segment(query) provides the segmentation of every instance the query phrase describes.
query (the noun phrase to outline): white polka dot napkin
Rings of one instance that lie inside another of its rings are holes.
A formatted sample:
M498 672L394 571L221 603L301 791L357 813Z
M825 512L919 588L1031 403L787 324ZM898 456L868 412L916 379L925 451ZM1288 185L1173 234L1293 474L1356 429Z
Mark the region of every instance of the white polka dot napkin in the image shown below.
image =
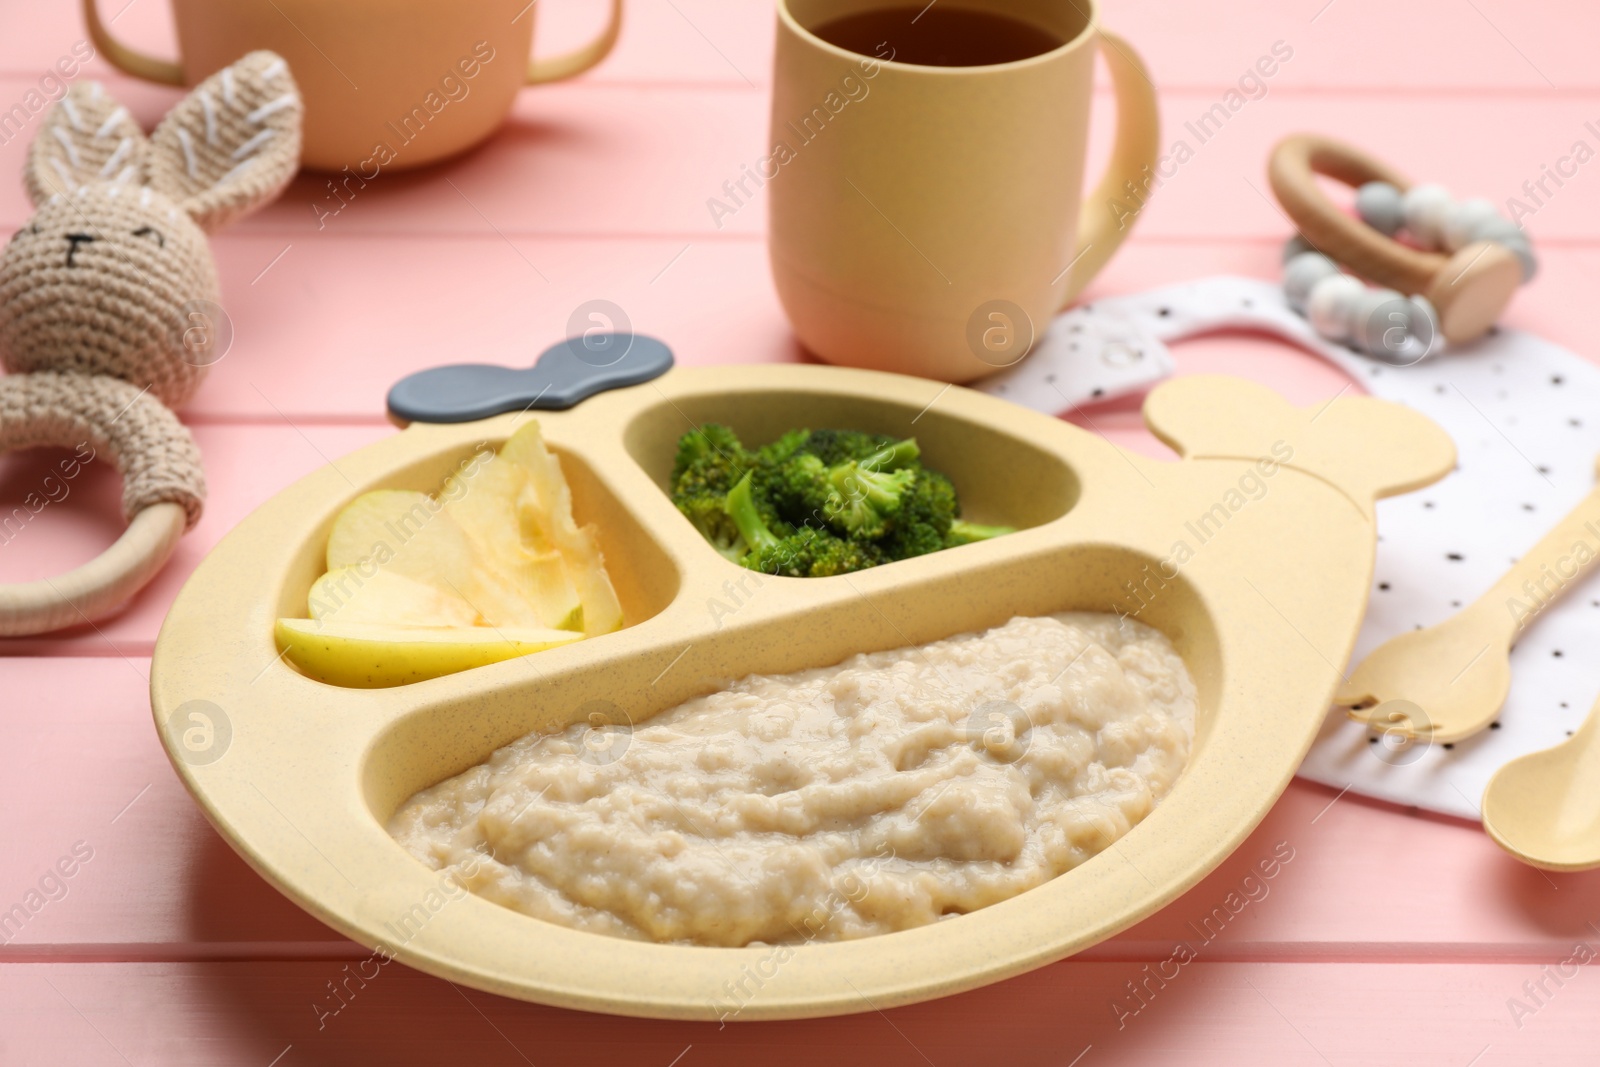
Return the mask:
M1122 391L1113 370L1172 366L1165 342L1231 328L1270 332L1333 362L1375 395L1408 405L1436 420L1456 441L1459 468L1433 487L1379 502L1375 586L1352 663L1400 631L1436 624L1476 598L1593 488L1600 445L1600 367L1531 334L1503 328L1471 345L1447 349L1411 367L1391 367L1322 339L1286 304L1280 285L1250 278L1214 277L1125 297L1107 298L1058 316L1043 344L1022 363L976 385L978 389L1047 413L1061 413L1084 393ZM1582 723L1600 690L1600 657L1593 651L1600 632L1600 579L1576 582L1522 634L1512 654L1512 689L1495 727L1452 746L1394 747L1375 742L1366 729L1334 711L1299 773L1327 785L1475 820L1484 787L1495 770L1514 757L1561 742ZM1107 385L1091 383L1105 369Z

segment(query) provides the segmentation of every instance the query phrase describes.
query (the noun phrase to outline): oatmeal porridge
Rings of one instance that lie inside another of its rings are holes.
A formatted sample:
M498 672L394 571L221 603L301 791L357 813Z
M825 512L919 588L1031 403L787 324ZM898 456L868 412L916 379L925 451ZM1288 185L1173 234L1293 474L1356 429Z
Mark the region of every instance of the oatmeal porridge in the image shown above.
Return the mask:
M755 675L621 729L579 723L561 732L529 735L501 749L483 764L416 794L395 814L388 829L413 854L481 896L541 919L614 936L719 946L855 938L927 924L1003 901L1078 866L1125 834L1167 795L1186 763L1193 734L1195 689L1180 658L1162 633L1113 615L1065 613L1012 619L1004 625L916 647L854 656L835 666L773 676Z

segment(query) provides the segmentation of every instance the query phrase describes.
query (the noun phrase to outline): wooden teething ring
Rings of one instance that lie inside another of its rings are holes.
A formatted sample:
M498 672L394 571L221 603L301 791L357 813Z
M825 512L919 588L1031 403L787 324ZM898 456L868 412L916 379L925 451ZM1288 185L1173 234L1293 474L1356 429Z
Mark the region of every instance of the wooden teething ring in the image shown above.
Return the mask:
M1488 240L1471 243L1450 256L1408 247L1342 212L1317 188L1316 173L1356 187L1370 181L1386 181L1404 192L1411 183L1387 165L1350 146L1318 135L1298 134L1283 139L1272 151L1268 170L1271 186L1282 206L1311 245L1356 274L1409 295L1421 295L1433 305L1445 340L1460 344L1479 337L1496 321L1523 279L1517 256L1503 245Z
M64 574L52 578L0 586L0 637L35 634L96 621L120 609L166 562L183 532L199 518L205 487L193 439L176 417L146 391L117 378L37 371L0 377L0 451L50 445L93 448L84 461L111 462L123 478L123 512L130 524L102 555Z
M100 556L60 576L23 583L0 585L0 637L37 634L97 620L119 609L165 564L186 526L186 511L179 503L163 502L148 506L135 515L120 537Z

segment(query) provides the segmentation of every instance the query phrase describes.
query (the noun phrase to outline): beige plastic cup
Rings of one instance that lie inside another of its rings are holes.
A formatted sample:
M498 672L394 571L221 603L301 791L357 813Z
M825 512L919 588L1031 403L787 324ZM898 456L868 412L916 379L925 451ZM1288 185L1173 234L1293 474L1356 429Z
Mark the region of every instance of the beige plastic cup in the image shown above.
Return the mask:
M920 66L856 54L819 39L811 30L847 13L898 6L896 0L779 0L770 153L757 164L769 192L769 255L777 291L801 343L826 361L964 383L1021 359L1055 313L1080 292L1125 238L1144 198L1158 153L1158 115L1154 88L1140 60L1125 42L1100 28L1093 0L960 0L960 6L1008 15L1047 29L1065 44L1020 61L986 66ZM1118 129L1109 170L1087 201L1081 200L1096 50L1109 64L1118 103Z
M620 29L622 0L613 0L607 25L593 41L571 53L530 61L536 3L516 0L171 0L181 58L175 62L143 55L117 42L99 17L95 0L82 0L90 38L109 62L130 75L157 83L192 86L250 51L267 48L285 57L306 101L302 165L332 172L347 167L370 180L378 171L416 167L459 153L487 138L504 120L520 87L568 78L591 68L611 51Z

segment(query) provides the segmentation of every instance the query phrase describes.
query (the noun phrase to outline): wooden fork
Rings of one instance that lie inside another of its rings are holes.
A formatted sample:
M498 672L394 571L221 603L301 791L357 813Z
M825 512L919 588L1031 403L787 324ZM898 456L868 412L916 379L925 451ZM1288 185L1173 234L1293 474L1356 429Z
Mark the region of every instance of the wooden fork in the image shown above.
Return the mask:
M1351 718L1403 734L1445 743L1471 736L1491 723L1506 700L1510 683L1509 649L1517 634L1564 592L1580 581L1600 556L1600 489L1598 485L1474 603L1436 626L1395 636L1368 655L1336 693L1333 703L1348 709ZM1389 701L1406 701L1420 708L1395 712Z

